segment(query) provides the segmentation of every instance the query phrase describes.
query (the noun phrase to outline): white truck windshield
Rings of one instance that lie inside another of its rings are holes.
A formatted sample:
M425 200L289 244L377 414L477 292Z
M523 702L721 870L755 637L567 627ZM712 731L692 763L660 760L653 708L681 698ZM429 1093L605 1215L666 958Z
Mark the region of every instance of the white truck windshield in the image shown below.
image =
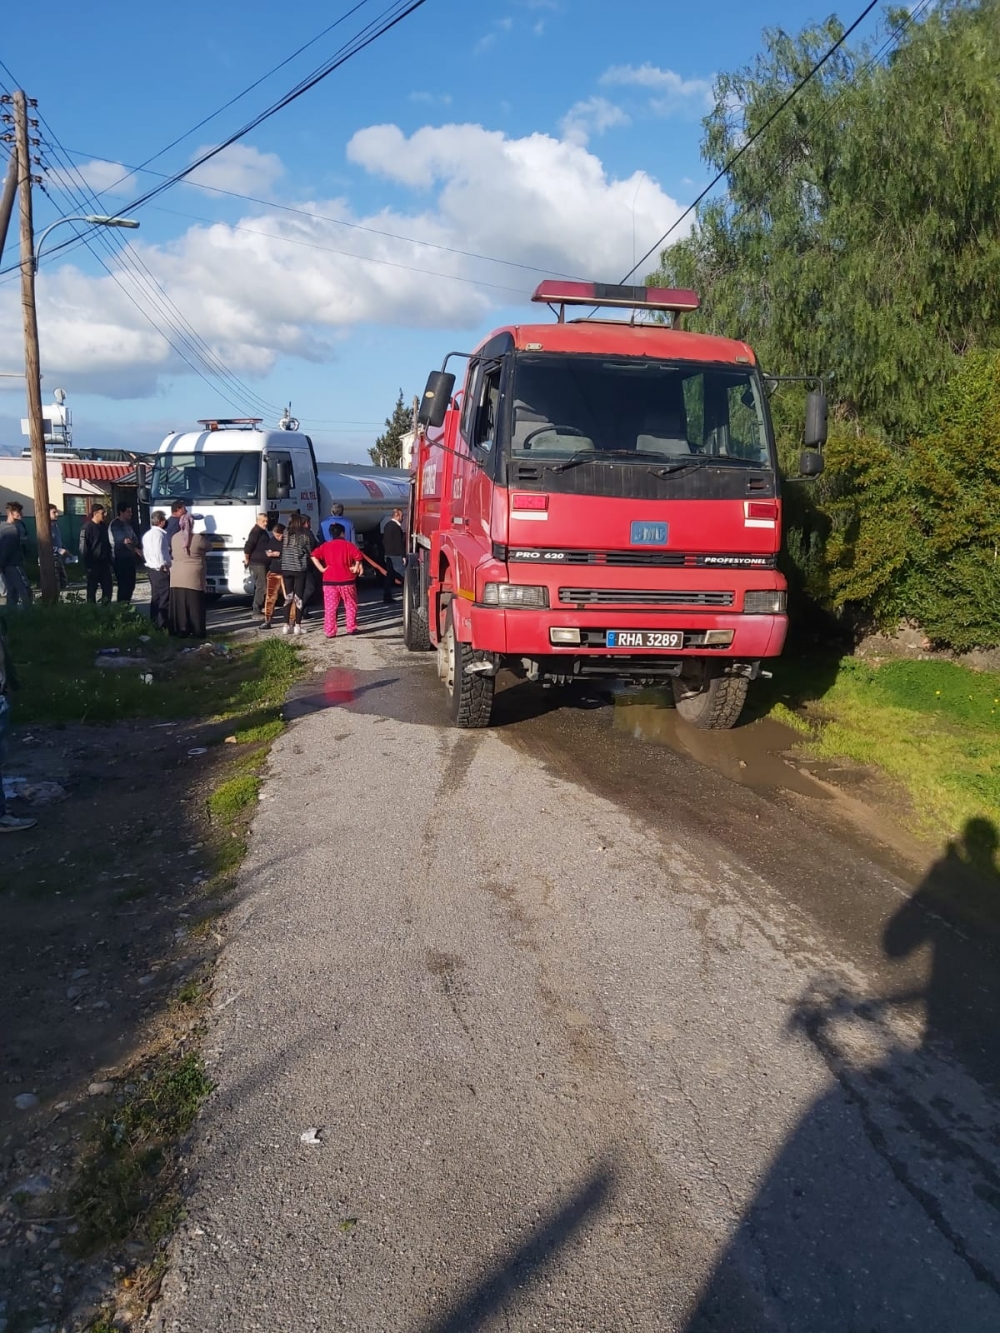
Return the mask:
M151 480L151 500L154 505L165 505L177 500L205 504L255 504L259 501L261 458L260 452L221 451L217 453L200 452L194 453L174 453L157 458L154 463Z

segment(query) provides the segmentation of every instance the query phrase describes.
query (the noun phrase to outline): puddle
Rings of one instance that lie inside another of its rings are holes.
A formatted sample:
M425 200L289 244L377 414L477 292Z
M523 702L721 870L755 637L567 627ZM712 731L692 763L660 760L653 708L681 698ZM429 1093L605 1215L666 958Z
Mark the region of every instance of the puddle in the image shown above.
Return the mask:
M645 743L662 745L719 772L731 781L753 788L778 788L829 801L832 795L829 787L793 766L781 755L794 747L801 739L795 731L781 723L765 718L729 731L703 731L686 724L672 707L647 699L635 700L619 695L614 702L613 728Z
M363 696L372 691L379 691L396 683L396 677L371 679L379 673L343 667L334 667L301 682L293 689L284 709L285 719L292 720L326 709L352 706Z

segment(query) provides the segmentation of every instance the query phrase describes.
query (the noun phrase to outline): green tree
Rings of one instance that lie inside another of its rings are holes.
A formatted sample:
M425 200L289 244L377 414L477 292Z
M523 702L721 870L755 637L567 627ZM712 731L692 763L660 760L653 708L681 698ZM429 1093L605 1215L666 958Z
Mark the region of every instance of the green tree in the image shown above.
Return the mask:
M697 288L705 305L694 325L745 339L755 347L765 368L776 373L831 373L838 417L900 441L922 427L968 350L1000 345L1000 99L1000 0L944 0L920 22L903 10L889 11L888 25L897 35L889 59L870 48L841 48L728 173L725 195L701 207L691 236L664 251L654 281ZM763 52L750 66L717 79L715 108L706 120L702 156L717 171L765 119L844 29L835 18L792 37L778 29L765 32ZM800 418L792 394L776 403L779 429Z
M385 420L385 431L376 441L374 446L368 450L373 465L389 468L399 468L402 460L402 437L412 428L412 415L410 409L404 405L403 392L401 388L391 417Z

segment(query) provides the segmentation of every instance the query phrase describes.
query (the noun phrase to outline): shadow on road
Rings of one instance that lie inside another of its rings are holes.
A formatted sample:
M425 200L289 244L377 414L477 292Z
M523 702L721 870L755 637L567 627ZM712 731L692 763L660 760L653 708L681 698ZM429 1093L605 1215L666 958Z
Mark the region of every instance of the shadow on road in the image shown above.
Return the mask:
M884 994L858 996L820 980L799 1001L792 1024L822 1058L833 1080L832 1090L813 1106L784 1145L708 1282L685 1333L810 1329L814 1333L896 1329L985 1331L1000 1328L1000 1146L996 1100L1000 1092L1000 876L997 830L986 820L973 818L911 896L883 926L882 951L894 970L924 966L917 986L891 987ZM924 1032L912 1035L922 1009Z
M518 1293L528 1283L540 1278L553 1255L569 1243L591 1217L603 1207L610 1195L614 1178L610 1167L604 1166L597 1170L523 1242L498 1256L486 1270L473 1289L459 1299L444 1315L421 1327L421 1333L471 1333L506 1310L508 1314L519 1298Z

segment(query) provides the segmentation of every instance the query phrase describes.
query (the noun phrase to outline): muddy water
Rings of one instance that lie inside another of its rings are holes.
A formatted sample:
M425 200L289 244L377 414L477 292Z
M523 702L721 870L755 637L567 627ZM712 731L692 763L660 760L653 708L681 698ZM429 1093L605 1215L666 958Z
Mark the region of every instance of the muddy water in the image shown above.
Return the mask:
M726 731L703 731L686 724L665 699L619 695L614 700L613 728L646 743L662 745L719 772L730 780L754 788L778 788L825 800L831 799L830 788L801 770L786 756L802 739L792 728L766 718Z

